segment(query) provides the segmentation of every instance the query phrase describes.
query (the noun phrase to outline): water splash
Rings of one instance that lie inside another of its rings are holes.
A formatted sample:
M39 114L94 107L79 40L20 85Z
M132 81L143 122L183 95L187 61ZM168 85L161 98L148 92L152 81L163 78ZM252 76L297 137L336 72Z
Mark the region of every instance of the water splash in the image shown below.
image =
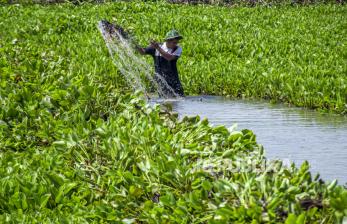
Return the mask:
M148 92L144 86L147 79L153 86L160 97L168 98L172 97L179 98L180 96L169 86L164 78L160 75L156 73L155 75L157 79L156 81L153 77L152 66L148 64L144 58L139 56L134 49L135 43L122 28L116 25L111 24L107 21L103 20L98 23L98 28L105 42L111 56L113 62L118 69L124 77L127 82L135 91L139 90L143 92L146 97L149 98ZM169 90L164 92L164 89Z

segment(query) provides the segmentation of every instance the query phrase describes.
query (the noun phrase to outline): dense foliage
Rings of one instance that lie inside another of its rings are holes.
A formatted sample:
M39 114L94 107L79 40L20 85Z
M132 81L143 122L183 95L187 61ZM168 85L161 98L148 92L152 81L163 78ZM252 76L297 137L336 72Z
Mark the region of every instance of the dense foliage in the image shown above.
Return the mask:
M346 66L343 62L345 43L343 23L345 8L326 6L307 8L252 9L242 8L235 9L144 4L140 3L119 3L108 5L87 5L77 8L69 5L47 6L8 6L0 8L0 216L0 222L73 223L101 222L202 223L224 223L232 221L239 223L283 222L290 223L339 223L347 213L347 191L335 182L325 184L319 177L311 177L307 162L299 168L292 166L286 167L279 161L265 163L262 147L258 145L254 134L250 130L237 131L223 127L210 127L207 121L195 117L179 120L168 108L150 107L137 95L126 94L126 84L112 64L102 39L96 28L96 22L105 16L133 29L143 44L149 36L159 37L175 24L186 36L184 43L185 54L180 64L186 91L192 93L207 93L270 97L304 105L310 100L317 106L323 106L317 100L326 98L331 108L339 112L346 101L342 96L346 90L344 73ZM299 21L298 15L308 18L324 12L326 17L308 21ZM312 39L299 41L300 35L306 35ZM288 98L281 98L282 94L289 93ZM313 95L319 89L321 94Z
M13 223L24 222L59 222L73 223L122 221L128 223L142 221L156 223L174 222L179 223L199 223L209 221L213 223L225 223L232 220L239 223L281 222L292 223L310 223L317 222L330 223L342 220L347 208L347 190L333 182L326 185L318 177L312 178L306 162L298 169L294 166L284 167L280 161L266 163L261 146L257 145L255 135L250 130L236 131L222 127L210 127L207 121L194 117L177 120L177 116L167 109L153 108L145 104L141 97L121 94L114 91L116 87L108 82L103 75L87 75L67 73L63 76L56 74L40 76L27 76L22 79L17 76L8 76L1 81L2 106L0 110L1 127L0 156L0 221Z
M123 78L118 74L107 54L96 26L98 20L105 18L124 26L133 31L136 36L143 45L147 44L150 38L161 40L167 31L173 27L179 30L185 37L182 43L184 54L178 63L185 91L189 94L204 94L227 95L235 97L259 97L314 108L332 110L346 115L347 109L347 83L346 79L347 69L346 56L347 48L347 6L328 5L312 7L234 8L205 6L190 6L166 4L132 3L118 3L115 4L85 5L78 7L71 5L37 6L6 6L1 8L0 34L3 56L3 72L11 74L27 72L36 74L64 73L68 72L94 75L101 74L112 74L112 81L116 82L117 87L124 86ZM24 65L30 61L30 66Z
M245 6L266 5L294 5L298 4L302 5L315 4L344 4L346 0L142 0L145 2L165 2L183 4L207 4L229 6ZM75 5L79 5L87 3L95 3L99 4L102 3L119 2L120 0L0 0L0 5L1 3L8 4L49 4L66 3L70 3ZM121 0L124 1L128 0Z

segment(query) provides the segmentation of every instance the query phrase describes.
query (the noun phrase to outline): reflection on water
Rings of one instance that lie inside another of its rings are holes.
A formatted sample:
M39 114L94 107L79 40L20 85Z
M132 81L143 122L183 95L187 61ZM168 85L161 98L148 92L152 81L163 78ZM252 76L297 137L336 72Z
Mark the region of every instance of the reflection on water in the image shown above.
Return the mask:
M198 115L202 118L208 118L211 124L231 126L236 123L238 124L238 129L250 129L257 135L257 142L264 146L267 158L271 159L278 158L284 160L290 160L299 165L305 160L310 161L312 174L319 172L324 180L329 180L338 179L339 183L343 184L347 182L347 117L331 114L322 114L315 111L293 107L289 107L279 104L270 104L265 101L243 100L232 100L221 97L211 96L199 96L195 97L187 97L182 100L171 100L174 111L178 112L181 117L185 115Z

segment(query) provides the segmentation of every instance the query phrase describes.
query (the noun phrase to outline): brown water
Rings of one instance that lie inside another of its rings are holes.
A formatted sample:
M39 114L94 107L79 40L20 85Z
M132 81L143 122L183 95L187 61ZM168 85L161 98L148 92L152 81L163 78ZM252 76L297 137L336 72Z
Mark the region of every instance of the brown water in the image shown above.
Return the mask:
M266 157L270 159L280 159L286 162L293 161L299 166L305 160L310 162L312 174L319 173L323 179L329 181L337 179L340 184L347 184L347 117L331 114L322 114L315 111L294 107L290 107L280 104L271 104L265 101L245 100L231 100L223 97L209 96L199 96L195 97L187 97L181 100L171 100L173 110L179 113L180 117L187 115L198 115L202 118L208 118L212 125L223 125L230 127L236 123L238 125L237 130L250 129L257 135L257 142L264 146ZM157 99L151 102L159 102Z

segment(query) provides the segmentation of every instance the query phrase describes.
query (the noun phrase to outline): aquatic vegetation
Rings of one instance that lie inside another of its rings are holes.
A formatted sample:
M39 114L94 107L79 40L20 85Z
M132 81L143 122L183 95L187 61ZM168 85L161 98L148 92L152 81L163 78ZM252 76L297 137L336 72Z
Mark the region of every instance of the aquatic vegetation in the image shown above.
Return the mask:
M185 223L217 222L224 223L230 221L252 223L269 222L304 223L341 221L346 214L347 200L346 190L335 182L326 184L317 177L311 177L308 163L304 163L299 169L294 166L284 167L281 161L265 162L262 147L256 143L256 136L250 130L234 131L223 126L210 127L207 120L201 120L197 117L187 117L180 121L168 108L150 107L138 96L113 92L107 81L101 81L101 76L76 76L45 83L38 78L28 82L10 80L1 82L5 86L18 86L19 91L14 91L5 98L0 109L1 127L0 191L1 209L0 220L9 222L77 222L81 223L117 221L127 223L142 221L156 223L170 222ZM36 94L28 94L31 89L36 89Z
M194 11L204 13L201 7L168 6L163 15L155 16L161 5L135 3L119 3L103 5L87 5L76 7L68 5L46 6L7 6L0 8L0 101L0 222L59 223L63 222L84 223L120 222L127 223L145 222L158 223L226 223L231 221L238 223L284 222L289 223L340 223L347 214L347 190L335 182L325 183L318 177L311 177L308 162L297 168L293 165L287 167L280 161L266 161L261 146L256 143L256 136L249 130L236 131L223 126L211 127L208 122L197 117L187 117L180 121L169 108L149 107L139 93L133 94L127 93L128 87L113 65L96 26L101 17L115 17L124 25L148 36L165 32L170 24L156 26L164 14L181 10L182 15L193 16ZM183 18L178 17L177 22L179 27L186 25L186 50L191 43L191 51L182 62L187 68L182 68L187 90L192 92L203 92L216 87L212 92L217 93L228 85L219 86L218 82L222 79L223 65L215 76L216 82L211 83L212 62L219 62L213 56L211 48L199 46L189 29L207 31L205 25L183 23ZM335 8L331 6L322 6L315 8L307 8L307 14L324 11L342 12L344 8ZM331 67L337 71L335 79L344 85L344 79L340 77L345 67ZM220 12L225 14L230 9L206 7L206 13ZM343 86L332 87L328 81L325 87L342 95ZM237 12L244 15L261 9L248 9L240 8ZM332 58L339 62L338 53L331 51ZM195 61L187 59L195 50ZM146 25L149 19L153 19L153 28ZM189 66L191 70L191 83L187 79ZM225 90L230 93L239 85ZM278 59L277 66L284 65L282 60ZM242 80L233 75L229 80ZM204 73L194 63L199 62ZM206 80L206 86L196 87ZM268 13L276 13L270 9L263 10ZM335 20L336 15L327 18ZM200 38L204 33L196 33ZM203 80L201 74L207 74ZM206 57L211 57L207 64ZM298 9L303 13L306 9Z
M150 38L161 40L167 31L175 27L185 36L182 46L184 52L178 64L183 85L187 94L200 94L229 95L233 97L258 97L312 108L335 111L346 115L347 95L346 73L347 31L345 24L347 12L347 6L331 5L320 5L312 7L275 7L235 8L208 6L189 6L158 3L154 4L137 2L128 4L123 2L115 4L84 5L77 7L70 5L40 6L6 6L1 8L0 32L2 57L2 73L16 74L29 73L35 74L62 73L70 72L95 75L102 74L119 88L129 87L113 65L96 27L98 21L105 18L129 29L142 45L147 45Z

